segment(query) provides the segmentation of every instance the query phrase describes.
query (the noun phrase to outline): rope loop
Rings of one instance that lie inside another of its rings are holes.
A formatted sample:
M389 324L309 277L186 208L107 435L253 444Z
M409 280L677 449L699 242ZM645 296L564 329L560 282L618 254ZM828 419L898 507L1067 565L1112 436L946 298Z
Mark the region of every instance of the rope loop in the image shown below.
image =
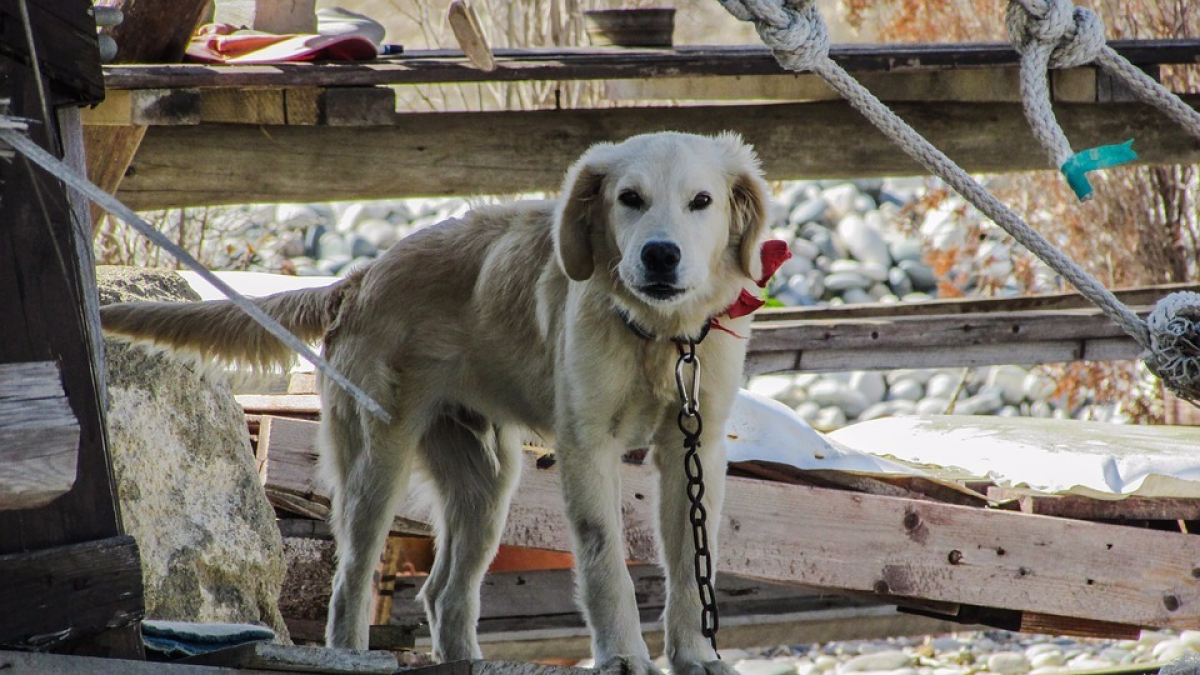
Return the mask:
M1053 68L1071 68L1091 63L1097 59L1105 46L1105 29L1102 19L1091 9L1075 6L1072 0L1012 0L1006 9L1005 24L1015 49L1023 55L1034 49L1049 50L1049 65Z
M1190 292L1178 292L1167 296L1158 302L1146 321L1149 332L1150 346L1141 357L1151 371L1169 388L1181 397L1194 403L1200 401L1200 293Z
M744 21L753 21L760 37L766 46L771 48L778 62L786 69L797 71L814 70L814 65L827 58L830 45L828 30L815 0L721 0L724 7L737 18Z

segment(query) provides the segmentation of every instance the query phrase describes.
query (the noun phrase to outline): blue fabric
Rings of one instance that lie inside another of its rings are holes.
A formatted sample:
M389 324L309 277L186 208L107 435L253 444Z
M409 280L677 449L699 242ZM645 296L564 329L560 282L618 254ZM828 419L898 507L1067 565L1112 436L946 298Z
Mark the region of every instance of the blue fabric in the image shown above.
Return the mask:
M251 624L209 623L147 620L142 622L142 638L147 649L172 659L183 658L209 653L252 642L273 640L276 634L268 628Z

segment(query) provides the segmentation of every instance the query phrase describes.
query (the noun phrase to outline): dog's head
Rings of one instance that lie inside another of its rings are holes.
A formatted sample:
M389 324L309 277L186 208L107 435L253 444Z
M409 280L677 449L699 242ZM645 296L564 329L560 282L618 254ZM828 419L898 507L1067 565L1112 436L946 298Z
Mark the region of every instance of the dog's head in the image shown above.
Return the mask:
M744 281L761 276L759 249L765 229L766 192L756 154L734 133L710 137L676 133L659 133L633 137L619 144L600 143L588 150L568 172L554 230L555 246L563 269L569 278L580 282L605 274L624 301L665 312L676 312L690 306L716 313L737 294Z

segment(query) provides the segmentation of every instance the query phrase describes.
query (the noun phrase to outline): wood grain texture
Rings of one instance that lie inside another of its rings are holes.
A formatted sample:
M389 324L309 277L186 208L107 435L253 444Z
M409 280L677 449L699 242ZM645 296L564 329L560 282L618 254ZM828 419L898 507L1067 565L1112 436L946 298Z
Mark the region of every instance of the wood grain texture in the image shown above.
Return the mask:
M30 553L0 555L0 595L4 600L5 611L0 612L0 645L51 650L58 644L70 642L111 629L134 625L144 614L142 577L138 547L132 537L122 536L87 543L56 547Z
M1120 526L730 477L721 528L720 570L753 578L875 594L890 599L910 598L1135 625L1187 629L1200 628L1200 582L1192 572L1200 567L1200 537ZM505 544L569 551L556 469L538 469L529 456L522 484L515 495L502 539ZM657 481L650 468L621 464L622 510L629 559L654 560L652 495ZM425 518L420 509L405 504L396 515L415 520ZM300 482L292 489L305 490L308 484L294 474L279 478ZM310 449L292 448L290 452L313 453Z
M209 204L375 199L421 196L515 193L558 189L567 166L593 144L666 129L707 134L733 129L756 147L768 179L831 178L922 174L923 170L843 101L790 104L506 112L405 114L394 125L373 127L210 125L150 128L118 196L135 210ZM1018 104L895 104L895 111L970 172L995 172L1045 168L1045 157L1033 138ZM1200 145L1151 108L1138 104L1065 104L1055 108L1064 131L1081 147L1129 137L1136 129L1140 161L1147 163L1200 163Z
M109 66L104 69L106 85L112 90L187 86L204 87L307 87L514 81L547 81L581 79L599 80L711 76L790 75L763 46L680 46L673 49L537 49L494 49L498 67L491 72L475 68L459 50L410 51L398 56L367 63L321 64L278 64L266 66L161 65ZM850 72L931 71L962 68L1007 67L1019 65L1019 57L1008 43L892 44L833 44L829 56ZM1166 63L1195 63L1200 39L1111 41L1109 45L1138 66ZM164 59L142 59L150 64Z
M79 442L79 426L63 389L58 366L53 361L15 364L0 364L0 511L41 507L68 492L75 482Z

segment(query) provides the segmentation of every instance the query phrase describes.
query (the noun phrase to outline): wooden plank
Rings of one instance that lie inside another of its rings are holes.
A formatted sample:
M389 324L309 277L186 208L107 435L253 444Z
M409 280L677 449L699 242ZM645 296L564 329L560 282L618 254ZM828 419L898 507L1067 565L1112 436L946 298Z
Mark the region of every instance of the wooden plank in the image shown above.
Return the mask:
M720 569L726 573L810 586L873 593L889 599L905 597L1155 627L1197 629L1200 623L1200 537L1112 525L730 477L722 519ZM557 550L569 550L555 468L538 469L534 457L528 457L522 487L516 492L502 539L505 544ZM651 469L621 464L622 513L629 558L636 560L654 560L652 494L656 482ZM416 520L425 517L420 510L406 503L396 515ZM310 483L301 480L294 489L305 490ZM290 448L290 452L314 453L310 449Z
M121 536L87 543L43 549L35 552L0 555L0 597L4 598L4 611L0 613L0 645L25 649L52 650L58 646L109 630L126 626L135 626L144 614L142 576L138 546L132 537Z
M443 195L512 193L558 189L567 165L594 143L665 129L711 134L730 129L741 133L757 150L768 178L783 179L913 175L923 171L845 102L818 102L791 104L507 112L407 114L394 126L344 128L328 127L221 125L151 127L118 197L137 210L209 204L366 199ZM899 104L893 106L897 113L971 172L993 172L1045 168L1045 160L1017 104L993 103ZM1148 163L1200 163L1200 145L1149 106L1117 102L1111 104L1063 104L1055 108L1065 132L1081 147L1127 137L1136 128L1140 161ZM549 145L530 147L531 137ZM312 167L336 167L337 171L314 171Z
M25 162L4 162L0 164L0 219L8 225L0 229L0 297L4 297L4 317L0 324L0 363L55 361L61 365L63 386L80 429L76 484L67 494L40 508L0 512L0 555L112 538L124 535L106 437L104 377L91 241L77 226L71 196L56 179ZM51 119L44 119L39 93L40 84L26 65L0 55L0 78L6 82L6 95L12 98L9 113L34 120L27 135L45 149L61 154L63 147L76 154L79 116L51 111ZM63 637L51 648L82 653L102 652L117 657L141 658L142 650L135 617L106 631L102 623ZM53 5L57 11L78 12L80 21L90 20L87 4L74 1ZM98 52L82 51L74 55L82 69L90 57L98 60ZM51 106L58 107L62 100L50 86ZM37 610L51 616L57 608L41 608Z
M415 51L369 63L325 64L280 64L264 66L162 65L130 66L109 66L104 69L106 85L111 89L178 87L306 87L513 81L602 80L671 77L716 76L788 75L764 46L678 46L673 49L494 49L498 68L487 72L474 67L459 50ZM987 67L1013 67L1020 59L1008 43L885 44L840 44L831 46L830 57L851 72L932 70ZM1109 45L1138 66L1163 63L1196 63L1200 39L1170 40L1110 40Z
M116 63L173 63L181 60L187 45L209 6L209 0L156 0L98 0L97 5L116 7L122 11L123 20L119 25L106 28L104 32L115 40L118 46ZM114 195L125 176L145 134L145 126L86 127L84 134L88 177L105 191ZM91 211L94 227L105 213L98 206L92 206Z
M397 118L395 90L385 87L334 87L323 91L321 103L322 122L327 125L341 127L384 126L394 124Z
M904 368L956 367L977 367L1018 363L1024 365L1085 361L1136 360L1142 349L1130 338L1110 338L1075 340L1018 342L921 349L919 344L909 348L898 347L886 350L858 349L817 349L801 351L753 351L748 354L744 372L749 375L788 371L817 372L838 372L852 370L882 370Z
M320 397L316 394L296 394L274 395L240 394L234 397L248 414L316 414L320 412Z
M1080 294L1074 292L1003 298L958 298L894 304L872 303L854 305L774 308L763 308L754 314L756 324L798 320L888 317L969 314L1039 310L1093 309L1094 305ZM1169 294L1183 291L1200 292L1200 283L1178 283L1172 284L1133 287L1124 289L1110 289L1123 304L1130 306L1151 306Z
M0 364L0 511L40 507L67 493L75 483L79 441L79 426L63 388L57 365L53 361L21 364Z
M370 650L384 650L388 651L411 650L417 645L414 635L415 626L407 625L371 625L369 629L368 642ZM291 639L296 642L323 645L325 641L325 620L298 619L284 616Z
M930 349L959 346L1018 343L1029 341L1058 341L1123 337L1123 331L1098 309L1042 310L965 315L912 316L892 318L838 319L777 322L756 322L751 340L756 351L774 351L785 349L819 349L833 347L840 349L895 349L922 345ZM1144 316L1148 311L1144 308L1131 308Z
M78 104L94 103L104 98L104 84L94 23L88 0L61 0L53 3L25 2L41 71L59 94L67 94L67 98ZM30 49L18 0L0 0L0 54L28 63L30 59Z
M965 629L961 623L898 612L894 606L882 605L876 607L817 610L779 614L727 617L722 606L719 640L723 649L755 648L767 645L807 644L833 641L878 639L912 635L937 635ZM499 623L481 627L485 632L480 634L481 648L486 658L499 660L530 661L565 658L585 659L591 656L591 633L585 626L563 626L548 628L529 628L526 621L515 621L504 630ZM665 642L661 621L642 624L642 633L652 654L663 653ZM429 639L421 638L416 641L417 649L429 647ZM717 584L722 584L729 575L722 575Z
M198 89L156 89L113 92L102 104L83 112L83 123L93 126L172 125L195 125L201 122L201 96ZM247 123L252 123L252 116L246 115Z
M260 452L265 454L267 463L265 485L268 498L275 507L295 514L323 520L329 516L329 499L318 479L316 440L318 423L304 420L264 416L259 437ZM432 529L424 519L397 517L393 525L395 534L428 536Z
M1021 511L1027 513L1068 518L1092 520L1144 520L1187 521L1200 520L1200 499L1129 496L1118 499L1097 499L1075 494L1048 494L1028 489L999 487L989 487L988 497L997 501L1016 501Z
M791 101L837 100L842 97L815 74L797 74L789 76L772 75L641 79L609 81L605 86L605 97L618 100L659 101L683 100L714 101L782 100ZM868 72L858 74L856 79L884 102L987 101L1021 102L1019 68L1011 67L932 71ZM1096 72L1094 68L1076 68L1051 72L1052 99L1061 102L1093 102L1097 101Z

